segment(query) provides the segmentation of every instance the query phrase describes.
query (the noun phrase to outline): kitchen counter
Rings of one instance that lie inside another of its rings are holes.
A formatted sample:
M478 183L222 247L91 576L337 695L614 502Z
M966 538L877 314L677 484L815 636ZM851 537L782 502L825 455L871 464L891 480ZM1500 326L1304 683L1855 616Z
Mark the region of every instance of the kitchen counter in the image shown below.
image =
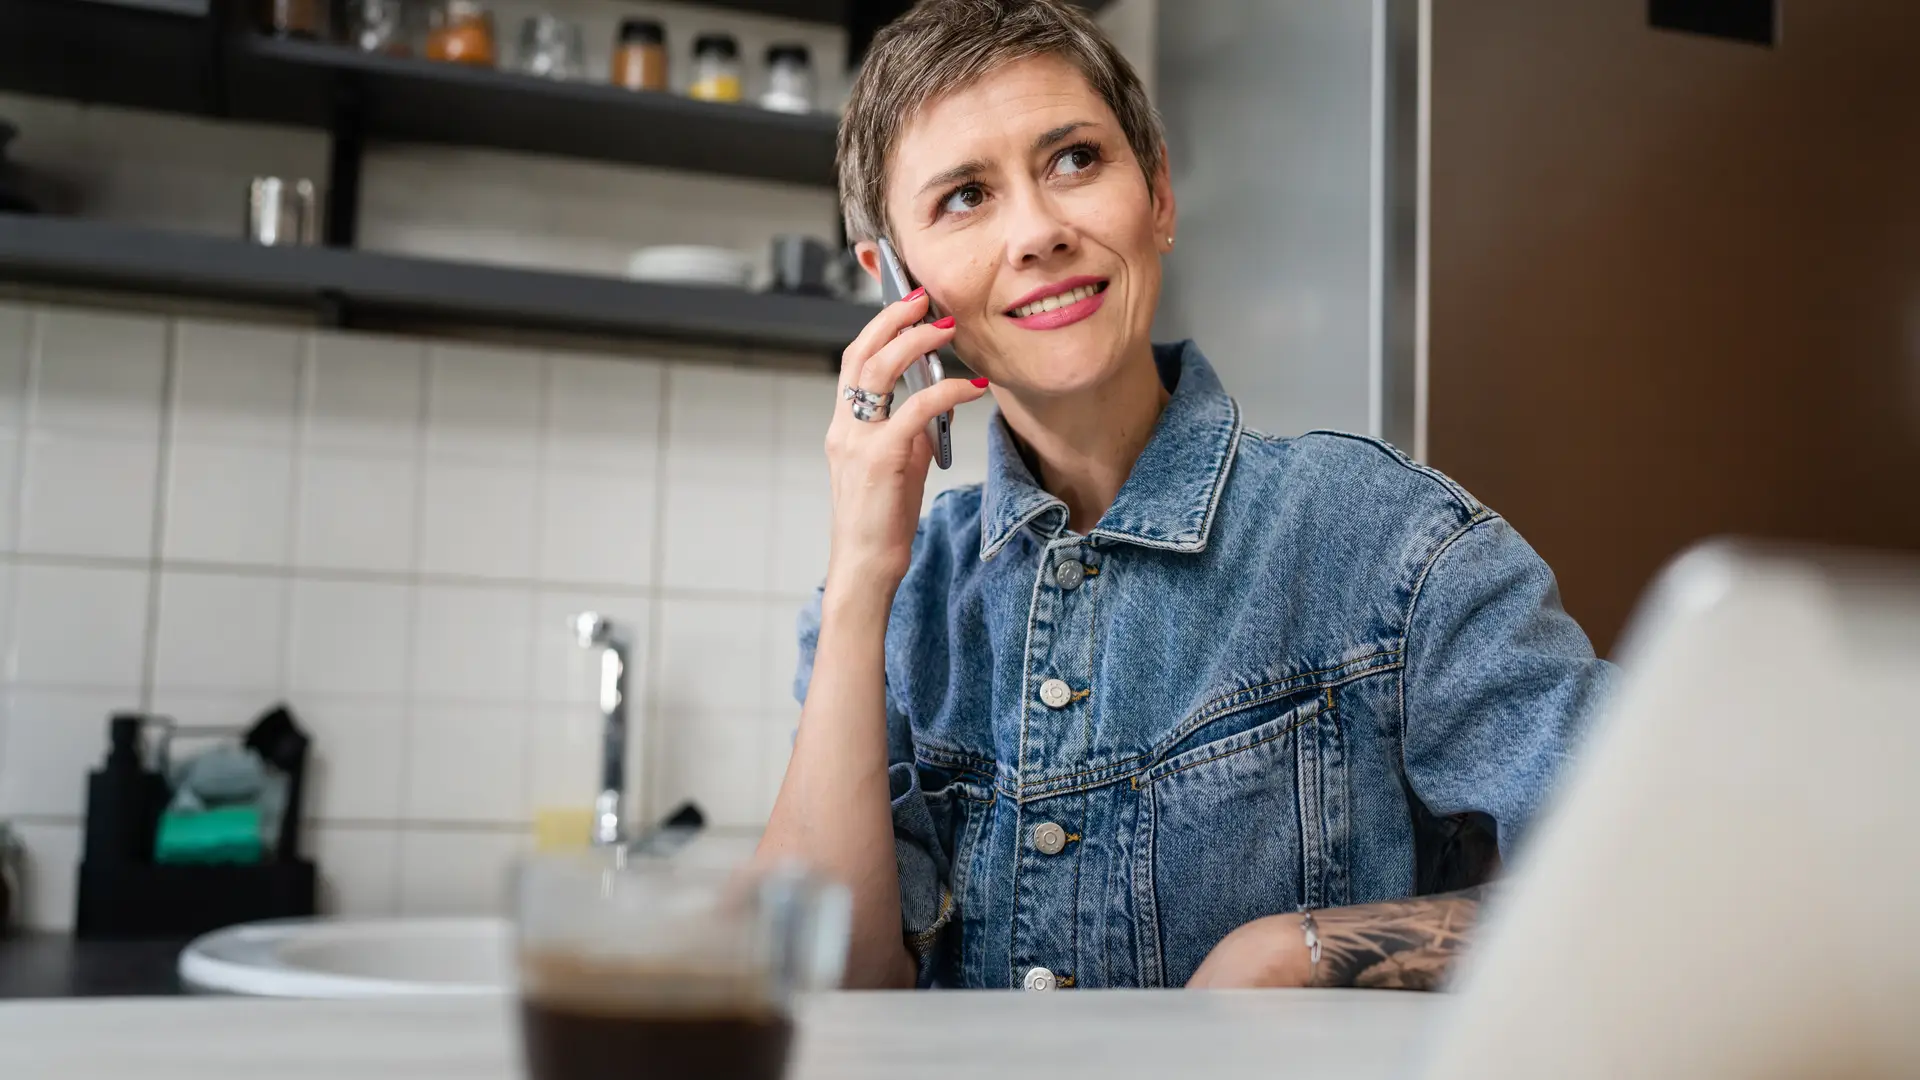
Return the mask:
M1446 1002L1442 995L1355 991L1112 991L1075 993L961 992L841 993L804 1001L792 1080L937 1080L1005 1070L1022 1076L1123 1078L1176 1076L1378 1079L1405 1076L1425 1028ZM506 1080L520 1075L511 998L357 1001L297 1001L192 997L171 999L0 1003L0 1077L73 1080L275 1080L279 1078L351 1077L355 1080Z
M16 998L175 995L184 992L176 973L177 958L187 939L124 941L80 941L66 935L28 934L0 939L0 999Z

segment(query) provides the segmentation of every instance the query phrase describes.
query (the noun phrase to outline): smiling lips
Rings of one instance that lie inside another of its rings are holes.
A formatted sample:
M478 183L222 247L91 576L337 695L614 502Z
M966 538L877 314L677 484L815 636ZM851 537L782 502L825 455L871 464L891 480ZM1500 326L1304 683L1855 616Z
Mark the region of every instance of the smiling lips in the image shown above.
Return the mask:
M1049 330L1069 325L1089 317L1102 306L1108 282L1102 278L1081 277L1066 280L1038 290L1023 298L1021 303L1007 310L1006 314L1021 328L1036 330Z

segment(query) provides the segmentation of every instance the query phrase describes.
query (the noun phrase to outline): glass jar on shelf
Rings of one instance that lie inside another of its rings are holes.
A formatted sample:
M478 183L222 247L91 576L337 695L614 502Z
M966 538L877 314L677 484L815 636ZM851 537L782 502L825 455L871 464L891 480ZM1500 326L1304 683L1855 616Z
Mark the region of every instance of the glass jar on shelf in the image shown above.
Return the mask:
M664 91L668 89L668 56L663 26L656 19L628 18L621 21L618 34L618 43L614 51L610 82L628 89L639 90Z
M580 79L585 75L583 38L578 24L547 14L538 14L527 18L522 25L517 64L518 70L532 76L562 80Z
M364 52L396 56L411 55L404 0L348 0L349 43Z
M766 88L760 100L762 107L771 110L792 113L809 113L815 108L815 81L807 47L799 44L775 44L768 49Z
M402 0L348 0L348 39L350 44L364 52L403 56L410 54L410 47L406 32Z
M426 54L431 60L489 67L496 66L497 52L492 13L477 0L443 0L430 10Z
M262 0L260 10L261 28L271 36L315 40L327 37L329 30L329 6L326 0Z
M703 100L721 102L739 102L742 97L742 74L737 43L731 35L722 33L701 34L695 41L692 78L687 91L688 96Z

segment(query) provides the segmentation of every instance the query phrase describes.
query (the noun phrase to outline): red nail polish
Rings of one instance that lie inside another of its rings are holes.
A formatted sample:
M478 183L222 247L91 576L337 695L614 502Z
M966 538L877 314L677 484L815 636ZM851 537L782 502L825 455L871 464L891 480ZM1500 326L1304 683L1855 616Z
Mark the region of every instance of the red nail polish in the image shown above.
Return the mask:
M925 293L924 287L917 287L910 293L903 298L902 303L910 302L922 297Z
M957 319L953 316L946 316L932 323L935 328L942 329L950 329L954 327Z
M989 384L989 380L985 377L978 377L970 380L971 384L978 388L986 388Z

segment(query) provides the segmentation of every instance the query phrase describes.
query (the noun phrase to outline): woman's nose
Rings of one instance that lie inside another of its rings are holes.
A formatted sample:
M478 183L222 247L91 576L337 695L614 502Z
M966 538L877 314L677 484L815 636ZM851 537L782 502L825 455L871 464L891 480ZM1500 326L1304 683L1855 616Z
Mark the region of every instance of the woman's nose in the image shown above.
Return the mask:
M1015 266L1030 266L1073 251L1076 241L1074 231L1060 216L1044 197L1017 200L1008 217L1007 248L1009 259Z

